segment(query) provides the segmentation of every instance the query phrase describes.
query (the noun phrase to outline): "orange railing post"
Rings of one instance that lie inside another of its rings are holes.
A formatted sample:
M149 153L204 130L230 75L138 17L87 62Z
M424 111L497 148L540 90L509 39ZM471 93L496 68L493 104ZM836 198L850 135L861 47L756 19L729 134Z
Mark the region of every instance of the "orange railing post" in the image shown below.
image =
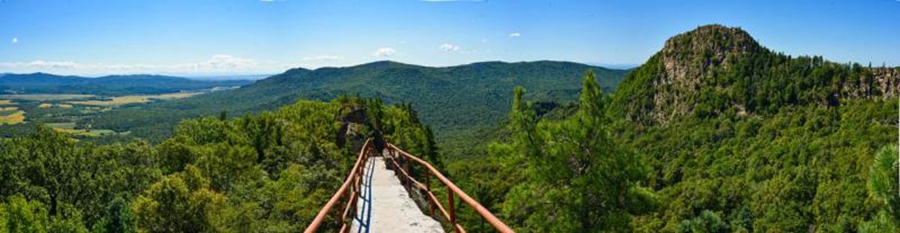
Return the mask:
M423 171L424 177L425 182L426 192L431 193L430 183L430 179L429 172L425 171ZM429 200L428 205L429 203L429 215L434 215L435 207L434 209L434 204Z
M448 198L449 218L450 224L455 226L456 224L457 223L456 219L455 208L453 191L452 189L448 187ZM457 230L456 227L454 227L454 228L456 232L460 232L458 228Z
M408 159L404 159L404 168L403 168L406 174L411 174L410 172L409 165L409 161ZM406 188L407 187L410 185L409 178L411 177L405 177L407 178L405 184Z

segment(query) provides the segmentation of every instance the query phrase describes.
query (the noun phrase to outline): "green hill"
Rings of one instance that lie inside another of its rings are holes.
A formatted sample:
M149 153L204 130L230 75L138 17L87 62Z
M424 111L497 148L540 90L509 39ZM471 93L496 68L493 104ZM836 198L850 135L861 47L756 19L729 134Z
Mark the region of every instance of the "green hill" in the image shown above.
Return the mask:
M709 25L678 35L668 40L662 50L628 75L612 98L608 114L621 120L619 130L621 142L633 148L653 170L646 183L659 193L662 204L658 212L637 218L633 225L646 232L673 231L718 224L723 231L794 232L839 232L854 231L863 223L875 218L879 208L866 186L869 170L877 151L897 139L897 97L900 92L900 68L869 68L858 64L841 64L827 61L820 57L794 57L774 52L760 45L746 32L738 28Z
M119 131L131 131L135 136L156 139L162 138L170 132L173 125L182 119L206 115L218 115L222 110L234 115L273 109L301 99L331 99L341 94L352 94L383 99L388 103L408 102L413 104L425 123L433 127L439 138L470 134L478 127L494 124L505 115L511 104L508 97L513 87L520 85L529 89L532 99L571 101L575 99L580 86L580 76L592 68L598 75L601 84L605 90L610 91L616 86L627 71L610 69L568 62L547 61L511 63L497 62L487 62L447 67L426 67L387 61L381 61L362 65L340 68L322 68L314 70L296 68L235 90L220 91L195 97L152 104L144 107L117 109L94 120L96 127L106 127Z
M673 37L666 42L664 48L629 75L618 90L612 106L615 113L642 124L664 124L681 116L694 115L701 117L713 117L725 114L753 115L778 112L782 108L792 106L835 106L854 100L886 99L896 97L900 91L900 69L864 67L858 64L842 64L826 61L821 57L793 57L772 51L759 45L748 33L738 28L729 28L717 25L710 25Z

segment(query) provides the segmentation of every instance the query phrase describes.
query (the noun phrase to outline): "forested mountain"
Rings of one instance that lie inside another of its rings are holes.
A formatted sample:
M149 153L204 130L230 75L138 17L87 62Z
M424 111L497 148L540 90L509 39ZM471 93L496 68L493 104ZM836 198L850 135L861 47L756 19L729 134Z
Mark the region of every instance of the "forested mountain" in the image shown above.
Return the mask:
M822 57L793 57L773 52L758 44L742 29L710 25L670 38L662 50L629 75L612 98L608 114L622 121L617 134L641 155L654 172L648 176L647 184L660 194L662 206L658 213L638 218L634 225L645 231L693 229L718 220L719 228L733 231L788 232L816 231L820 232L853 231L864 222L875 218L881 206L867 190L866 181L877 150L894 142L897 137L897 97L900 92L900 68L874 68L857 64L842 64L825 61Z
M34 73L30 74L5 74L0 77L0 94L6 93L43 94L78 94L111 95L154 94L207 89L215 87L228 87L245 85L253 82L245 80L235 80L203 81L177 77L154 75L115 75L92 78L73 76L64 76L42 73Z
M487 62L440 68L411 65L387 61L383 61L344 68L322 68L314 70L296 68L235 90L221 91L189 98L151 104L145 107L117 109L103 115L94 121L96 126L121 131L130 131L138 137L161 138L168 134L172 126L182 119L217 114L222 111L227 111L233 115L272 109L300 99L330 99L344 93L383 99L388 103L409 102L420 112L423 121L433 127L439 136L471 134L476 127L493 125L507 113L510 103L507 98L514 86L523 86L530 89L529 97L533 99L571 101L576 98L580 84L580 75L591 68L596 73L604 91L612 91L627 71L613 70L574 63L545 61L512 63L496 62Z
M591 83L587 81L578 104L562 104L548 112L543 105L518 96L506 128L493 130L496 142L487 145L488 157L448 163L450 174L465 180L461 186L468 190L478 190L473 196L523 232L544 232L553 229L574 232L588 232L592 229L615 229L623 231L651 232L896 232L899 226L897 194L896 145L900 69L829 62L820 57L793 57L773 52L761 46L744 30L710 24L671 38L662 50L626 76L619 88L607 98L593 101ZM463 215L462 219L477 221L476 215Z
M663 124L681 116L693 114L702 117L713 117L733 109L729 114L753 115L759 113L776 113L783 107L812 105L825 106L836 106L852 100L882 100L897 97L900 92L900 69L884 67L880 68L866 67L856 64L842 64L826 61L821 57L793 57L771 51L761 46L746 32L737 28L728 28L720 26L705 26L669 39L662 50L633 72L618 91L612 107L630 120L644 124Z

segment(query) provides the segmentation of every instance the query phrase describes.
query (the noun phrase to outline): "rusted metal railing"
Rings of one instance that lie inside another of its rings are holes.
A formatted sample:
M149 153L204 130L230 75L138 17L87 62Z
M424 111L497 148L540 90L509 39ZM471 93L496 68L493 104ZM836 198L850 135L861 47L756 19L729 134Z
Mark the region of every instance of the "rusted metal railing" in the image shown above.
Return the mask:
M352 226L352 221L357 209L357 204L360 194L364 170L369 157L376 152L373 146L372 139L366 141L361 149L356 162L345 181L338 190L320 211L304 232L309 233L317 232L324 222L326 217L331 213L333 208L340 203L346 204L341 209L340 221L342 225L340 232L348 232ZM347 199L343 202L340 202L342 198Z
M435 207L439 210L442 217L453 227L456 232L466 232L457 219L454 200L457 197L473 209L499 232L515 232L479 203L470 197L436 169L429 163L399 148L392 144L388 143L386 159L389 160L402 183L410 192L414 188L423 192L429 203L429 210L431 215L434 216ZM431 190L430 180L432 175L436 178L447 188L447 204L445 208ZM411 162L415 165L421 166L424 170L422 179L423 183L418 180L411 174L410 166Z
M456 196L476 211L479 215L499 232L515 232L479 203L470 197L429 163L399 148L389 142L386 149L389 156L385 156L386 161L394 170L401 182L408 191L419 190L427 196L430 216L435 216L435 208L440 211L440 215L453 227L456 232L466 232L457 219L455 205ZM344 183L320 211L304 232L309 233L317 232L336 205L343 204L339 218L342 233L349 231L356 214L364 176L364 170L370 157L378 154L372 140L368 140L361 149L356 162ZM447 203L446 208L432 192L430 182L432 176L438 179L447 189ZM411 175L410 164L417 165L424 169L422 173L424 184Z

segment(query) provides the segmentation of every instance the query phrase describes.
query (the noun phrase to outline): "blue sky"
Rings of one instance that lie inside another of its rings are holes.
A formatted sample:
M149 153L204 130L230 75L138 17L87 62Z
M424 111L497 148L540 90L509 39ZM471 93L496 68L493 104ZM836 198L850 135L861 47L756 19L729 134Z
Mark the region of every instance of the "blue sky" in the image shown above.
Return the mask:
M661 48L667 38L701 25L714 23L741 27L770 49L793 55L821 55L832 61L900 65L900 0L838 1L520 1L505 0L433 1L402 0L382 1L260 0L193 1L189 0L122 1L86 0L0 0L0 72L47 72L64 74L97 75L116 73L153 73L191 75L274 73L293 67L347 66L381 60L389 60L431 66L445 66L497 60L510 61L559 60L608 65L640 64Z

